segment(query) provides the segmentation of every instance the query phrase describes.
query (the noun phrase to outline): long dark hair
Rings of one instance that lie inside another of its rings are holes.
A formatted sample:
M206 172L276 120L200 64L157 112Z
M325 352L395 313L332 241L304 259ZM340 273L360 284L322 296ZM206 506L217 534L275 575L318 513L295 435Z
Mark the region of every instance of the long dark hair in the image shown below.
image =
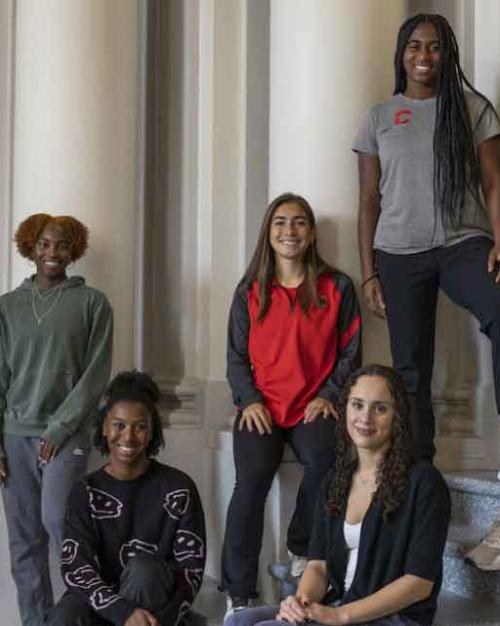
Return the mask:
M264 216L258 238L257 244L250 262L238 287L248 290L254 281L258 281L259 301L259 310L258 321L262 321L269 309L271 286L276 271L275 260L275 255L269 240L272 221L273 216L278 207L286 203L296 204L304 210L310 227L316 232L316 224L313 210L307 201L302 196L288 192L280 195L271 202ZM297 292L297 302L306 315L311 305L323 306L318 296L316 284L317 278L321 273L334 270L322 259L318 251L315 237L307 249L304 256L304 267L305 273L304 280Z
M328 510L333 515L341 515L345 513L353 475L358 467L359 460L356 448L347 432L347 403L352 388L362 376L376 376L385 380L394 402L395 413L392 425L391 446L376 471L376 490L374 498L382 503L384 521L398 508L404 498L408 475L411 466L409 420L409 404L404 382L398 373L392 368L377 364L370 364L359 369L351 375L345 384L340 395L337 409L338 413L338 420L336 432L336 449L335 476L329 491Z
M109 384L104 394L98 410L94 440L95 447L100 450L101 454L106 455L109 451L107 440L102 431L105 418L115 404L121 402L139 403L145 406L150 414L152 427L152 436L146 450L147 457L155 456L164 445L163 433L161 419L158 407L161 397L160 389L154 380L146 373L133 370L120 372Z
M441 15L421 13L406 20L399 30L394 61L395 71L395 83L394 94L404 93L407 87L407 78L403 63L403 57L406 46L411 34L420 23L424 22L432 24L436 30L440 44L441 58L438 71L436 117L433 143L434 151L434 191L435 201L453 226L459 226L466 193L470 192L479 208L482 204L480 191L481 187L481 176L470 116L464 92L464 85L482 99L485 105L478 122L489 107L496 114L495 109L487 98L473 87L466 77L460 65L458 44L452 29L447 20Z

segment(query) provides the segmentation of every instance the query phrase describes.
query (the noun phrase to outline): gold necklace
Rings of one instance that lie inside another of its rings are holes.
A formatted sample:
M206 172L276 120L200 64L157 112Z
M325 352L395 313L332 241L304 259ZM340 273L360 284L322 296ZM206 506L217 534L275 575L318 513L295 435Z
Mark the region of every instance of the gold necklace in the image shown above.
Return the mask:
M364 477L359 473L358 472L357 477L357 478L362 487L373 486L375 485L376 479L375 475L371 476Z
M40 299L40 303L44 301L44 298L47 299L47 295L42 296L36 284L36 279L34 276L33 280L32 291L32 310L36 321L39 326L45 318L51 313L58 303L61 297L62 292L62 288L66 280L62 281L54 290L55 291L50 290L50 296L55 295L54 301L47 310L43 314L39 314L36 309L36 295Z

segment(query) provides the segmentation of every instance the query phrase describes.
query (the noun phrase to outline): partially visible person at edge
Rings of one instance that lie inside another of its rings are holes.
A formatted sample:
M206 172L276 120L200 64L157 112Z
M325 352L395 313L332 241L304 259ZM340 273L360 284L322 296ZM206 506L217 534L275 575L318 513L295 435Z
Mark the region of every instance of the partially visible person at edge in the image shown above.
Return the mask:
M35 263L36 274L24 280L18 288L0 297L0 480L7 523L12 573L17 588L18 604L23 626L41 626L54 603L49 573L49 539L60 551L66 498L74 482L84 474L90 445L88 428L99 398L109 379L112 348L112 311L107 299L101 292L86 285L82 276L68 277L66 271L69 264L83 256L87 248L88 229L74 217L37 214L29 217L20 224L15 234L18 253Z
M491 339L497 409L500 413L500 122L492 104L469 83L460 66L458 46L453 31L444 17L434 14L419 14L405 21L399 31L395 56L395 80L394 95L371 109L354 142L353 148L358 154L360 189L359 221L358 226L363 296L372 313L388 320L394 367L402 374L413 402L412 417L413 452L416 458L433 459L435 424L431 401L431 384L434 355L436 305L439 287L456 303L467 309L480 321L481 330Z
M379 365L367 365L352 375L344 387L339 401L335 468L325 479L318 498L307 564L296 593L284 599L279 607L259 607L236 613L226 622L226 626L278 626L283 623L338 626L365 624L372 626L432 625L442 578L442 559L450 515L450 499L448 489L439 471L426 461L412 462L409 447L409 404L403 381L394 369Z
M330 268L317 251L315 218L309 203L300 196L286 192L271 202L264 216L257 244L251 261L236 290L230 311L227 356L227 373L235 404L239 410L234 426L233 439L236 481L228 511L222 557L221 589L228 592L228 614L245 607L257 594L256 583L262 538L265 501L274 476L280 464L285 443L289 443L305 470L287 536L293 575L300 575L304 567L317 494L322 477L333 464L336 406L340 389L351 372L361 364L361 336L359 307L351 279L339 270Z
M107 458L106 464L77 483L69 495L61 560L61 570L68 590L59 601L49 622L50 626L177 626L200 623L200 617L189 609L201 585L205 563L205 531L204 514L196 486L184 472L153 459L163 445L162 425L158 407L160 396L158 386L147 374L133 371L119 373L110 384L100 407L94 443Z

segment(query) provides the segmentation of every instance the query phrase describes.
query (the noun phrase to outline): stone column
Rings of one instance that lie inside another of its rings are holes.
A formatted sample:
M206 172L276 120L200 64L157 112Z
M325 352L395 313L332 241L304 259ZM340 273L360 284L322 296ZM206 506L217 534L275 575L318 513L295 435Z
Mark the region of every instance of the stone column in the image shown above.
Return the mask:
M13 0L6 0L0 4L0 139L0 293L7 291L9 287L9 279L11 228L11 179L12 135L12 103L13 57L14 19L15 9Z
M28 215L37 212L74 215L90 228L90 247L86 257L75 266L74 272L83 274L91 285L101 288L111 300L115 313L114 369L133 366L134 282L138 239L135 226L137 202L137 162L140 6L137 0L45 0L17 0L16 5L13 92L12 229ZM29 265L11 249L12 263L9 279L10 286L16 286L30 271Z

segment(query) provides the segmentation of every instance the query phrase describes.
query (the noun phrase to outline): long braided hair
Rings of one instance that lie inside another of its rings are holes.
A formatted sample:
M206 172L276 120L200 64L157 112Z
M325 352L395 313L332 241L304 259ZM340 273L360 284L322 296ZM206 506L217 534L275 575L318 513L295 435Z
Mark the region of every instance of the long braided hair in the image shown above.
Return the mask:
M403 501L411 465L409 419L409 401L404 383L400 375L392 368L377 364L370 364L359 369L350 376L343 387L337 407L338 417L336 433L335 474L329 492L327 507L330 515L341 515L345 513L353 476L359 463L357 450L347 430L347 407L350 394L352 389L362 376L384 378L394 403L395 411L392 425L391 446L376 470L376 491L373 499L381 502L384 521L398 508Z
M466 77L460 65L459 50L455 35L446 18L438 14L420 13L406 20L399 30L394 60L395 74L395 83L394 94L404 93L407 87L407 78L403 63L403 55L410 36L417 26L423 22L430 23L435 27L440 44L441 58L438 70L436 115L433 145L434 149L434 193L435 201L440 207L451 225L457 227L460 223L461 213L467 191L472 194L478 208L482 206L480 168L475 145L472 126L464 92L464 85L484 101L484 106L477 125L489 107L497 115L490 101L473 87Z

